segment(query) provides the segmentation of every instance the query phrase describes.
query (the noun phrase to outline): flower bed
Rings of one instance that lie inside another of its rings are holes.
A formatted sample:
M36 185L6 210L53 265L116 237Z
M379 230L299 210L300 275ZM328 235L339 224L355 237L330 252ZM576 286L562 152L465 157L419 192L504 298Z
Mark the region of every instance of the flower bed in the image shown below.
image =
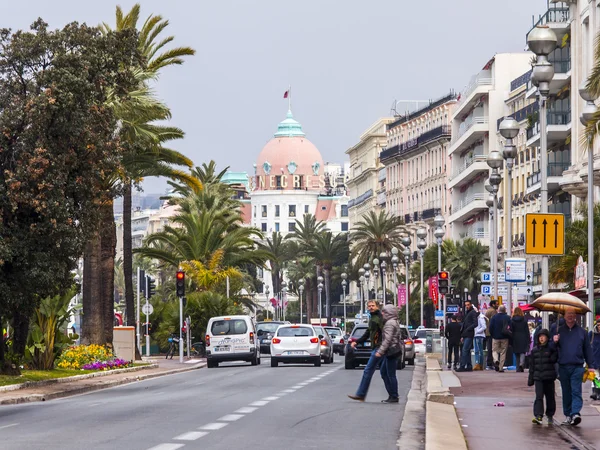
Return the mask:
M57 367L62 369L87 370L108 370L132 366L132 363L115 357L110 348L103 346L93 344L89 345L81 345L71 347L62 353L57 363Z
M93 363L87 364L82 367L82 369L87 370L109 370L129 367L133 367L133 363L119 358L113 360L101 362L102 361L97 361Z

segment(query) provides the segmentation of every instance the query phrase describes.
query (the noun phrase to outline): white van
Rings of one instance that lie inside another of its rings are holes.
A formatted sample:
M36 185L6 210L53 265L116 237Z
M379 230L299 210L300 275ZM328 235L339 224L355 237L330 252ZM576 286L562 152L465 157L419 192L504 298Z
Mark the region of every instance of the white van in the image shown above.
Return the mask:
M226 316L214 317L209 320L207 327L205 344L206 344L207 368L216 368L221 361L242 361L251 362L252 366L260 364L260 358L259 343L256 335L255 326L250 316L244 315Z

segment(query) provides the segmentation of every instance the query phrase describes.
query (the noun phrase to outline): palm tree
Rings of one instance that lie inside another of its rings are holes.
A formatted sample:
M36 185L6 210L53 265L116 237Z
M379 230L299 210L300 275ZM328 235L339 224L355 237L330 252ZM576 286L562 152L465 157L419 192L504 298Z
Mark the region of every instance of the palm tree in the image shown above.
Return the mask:
M281 292L282 288L281 284L283 280L283 270L286 264L291 258L292 254L290 251L291 242L285 240L281 233L277 232L273 232L270 238L267 238L264 243L259 243L258 245L262 250L270 255L268 261L270 269L273 292L273 296Z
M446 267L450 273L450 277L455 288L461 293L466 287L470 293L475 305L479 294L478 282L481 280L481 273L489 270L489 247L483 245L475 239L471 238L466 238L457 243L455 252L448 256Z
M314 215L310 214L303 214L302 222L296 219L296 224L295 231L286 237L295 241L300 245L300 251L304 253L313 245L317 235L322 232L326 231L325 223L321 221L317 221Z
M306 256L301 256L291 263L288 268L288 276L295 291L299 296L298 285L298 281L302 278L305 282L305 287L304 291L306 300L305 305L305 309L307 316L307 321L309 324L312 317L316 306L314 299L316 293L315 289L316 285L315 280L316 277L314 267L315 269L315 262L313 258Z
M331 232L327 231L316 235L313 246L307 249L307 254L313 258L318 266L323 270L326 304L326 310L327 324L331 325L331 299L330 295L331 285L331 271L335 263L347 263L349 254L348 243L346 234L341 234L334 236Z
M390 252L395 247L402 250L403 246L401 242L402 235L406 233L402 219L391 215L384 211L377 213L370 211L364 218L355 225L354 230L351 235L352 249L353 258L358 266L361 266L375 258L382 252Z
M573 277L575 266L580 255L584 260L588 260L588 250L587 246L588 242L587 233L588 220L587 207L583 204L577 211L584 219L574 221L566 227L565 234L565 255L551 258L550 277L550 282L554 284L566 283L569 287L573 285ZM600 204L595 204L594 209L594 273L600 272Z

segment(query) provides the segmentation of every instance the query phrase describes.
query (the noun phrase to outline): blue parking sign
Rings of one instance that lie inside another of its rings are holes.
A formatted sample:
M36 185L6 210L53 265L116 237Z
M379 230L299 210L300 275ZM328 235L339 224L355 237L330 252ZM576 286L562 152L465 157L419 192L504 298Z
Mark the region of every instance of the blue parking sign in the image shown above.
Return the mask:
M481 291L482 295L491 295L491 286L489 285L482 285L481 287Z

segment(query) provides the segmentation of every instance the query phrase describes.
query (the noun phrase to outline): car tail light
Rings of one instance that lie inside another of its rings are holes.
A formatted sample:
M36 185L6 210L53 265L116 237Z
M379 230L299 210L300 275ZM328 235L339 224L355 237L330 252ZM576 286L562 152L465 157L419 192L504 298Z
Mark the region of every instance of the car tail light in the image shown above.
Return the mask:
M413 341L415 344L421 344L423 343L422 340L418 339L417 339Z
M340 344L344 344L344 339L340 339Z
M281 343L281 339L277 338L273 338L271 342L274 344L278 344Z
M210 335L206 335L205 338L205 346L208 347L210 346Z
M320 340L316 337L312 338L310 340L311 343L318 343L319 341Z
M412 345L413 343L413 341L409 339L406 339L404 340L405 344Z
M327 345L327 341L325 340L321 340L320 345L326 346Z
M254 334L253 332L250 332L249 337L250 343L253 344L254 344L255 341Z

